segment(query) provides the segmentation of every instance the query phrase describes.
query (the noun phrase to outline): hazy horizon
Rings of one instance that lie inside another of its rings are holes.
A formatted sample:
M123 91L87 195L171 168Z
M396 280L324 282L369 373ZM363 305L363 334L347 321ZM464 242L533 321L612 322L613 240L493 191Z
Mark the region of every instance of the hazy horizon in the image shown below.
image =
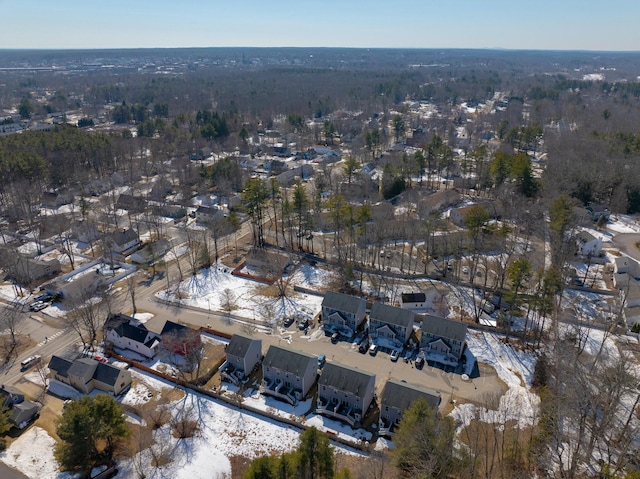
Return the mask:
M527 2L496 0L487 4L471 0L452 2L432 2L416 0L401 0L392 6L380 0L325 1L321 3L285 0L275 3L248 0L218 4L186 0L178 4L165 0L130 2L115 0L107 4L69 0L63 3L35 0L16 3L0 0L5 20L0 38L0 50L73 50L179 48L353 48L390 49L447 49L633 52L640 51L640 36L636 32L635 20L640 17L640 2L620 0L613 7L603 8L593 0L575 0Z

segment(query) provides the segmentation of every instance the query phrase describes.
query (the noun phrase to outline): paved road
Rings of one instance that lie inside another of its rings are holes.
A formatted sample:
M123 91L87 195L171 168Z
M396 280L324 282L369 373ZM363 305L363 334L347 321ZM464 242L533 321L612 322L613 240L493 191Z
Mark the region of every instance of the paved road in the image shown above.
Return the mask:
M615 235L612 239L612 244L635 260L640 262L640 249L636 246L640 241L640 234L634 233L621 233Z

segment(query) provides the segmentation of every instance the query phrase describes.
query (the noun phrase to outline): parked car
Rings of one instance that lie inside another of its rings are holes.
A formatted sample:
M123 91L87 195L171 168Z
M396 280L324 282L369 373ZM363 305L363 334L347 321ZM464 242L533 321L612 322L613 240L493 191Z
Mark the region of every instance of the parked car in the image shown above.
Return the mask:
M322 355L318 356L318 368L321 369L324 365L326 362L326 355L324 354L320 354Z
M304 319L299 323L298 327L300 330L304 330L308 328L310 323L309 319Z
M49 306L49 302L40 301L36 301L30 305L30 309L35 312L41 311L43 309Z
M335 344L339 341L341 336L339 332L334 332L331 337L331 341L334 345Z
M462 273L465 274L469 274L469 268L466 266L465 265L462 269Z
M294 321L294 317L288 317L284 319L283 323L284 327L288 327L292 325Z
M392 350L390 357L391 361L396 362L399 358L399 351L397 350Z
M415 363L415 367L418 369L422 369L424 365L425 361L424 357L422 356L420 356L416 358Z
M376 344L371 344L371 345L369 348L369 353L371 356L375 356L377 354L378 350L378 345Z
M368 339L365 339L361 344L360 342L359 349L358 347L359 352L363 354L367 352L369 348L370 344Z

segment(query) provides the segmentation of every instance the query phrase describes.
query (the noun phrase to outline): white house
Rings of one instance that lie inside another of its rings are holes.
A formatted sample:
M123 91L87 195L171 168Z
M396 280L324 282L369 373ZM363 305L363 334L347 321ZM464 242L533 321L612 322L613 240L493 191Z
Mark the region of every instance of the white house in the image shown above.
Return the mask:
M576 235L577 251L578 255L589 256L600 256L602 249L602 238L593 236L590 232L582 231Z
M118 348L131 350L148 358L154 357L157 352L160 342L160 337L156 334L150 331L142 324L133 318L122 314L109 315L105 322L104 329L107 342Z

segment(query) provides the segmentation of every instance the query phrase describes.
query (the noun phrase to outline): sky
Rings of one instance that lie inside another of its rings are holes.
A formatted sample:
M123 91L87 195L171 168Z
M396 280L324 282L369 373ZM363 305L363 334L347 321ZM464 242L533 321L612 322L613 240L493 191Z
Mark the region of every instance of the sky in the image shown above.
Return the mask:
M640 16L640 0L616 0L612 2L589 0L274 0L134 0L0 0L0 49L31 48L59 49L252 46L258 47L350 47L387 48L486 48L567 50L640 51L640 34L636 24Z

